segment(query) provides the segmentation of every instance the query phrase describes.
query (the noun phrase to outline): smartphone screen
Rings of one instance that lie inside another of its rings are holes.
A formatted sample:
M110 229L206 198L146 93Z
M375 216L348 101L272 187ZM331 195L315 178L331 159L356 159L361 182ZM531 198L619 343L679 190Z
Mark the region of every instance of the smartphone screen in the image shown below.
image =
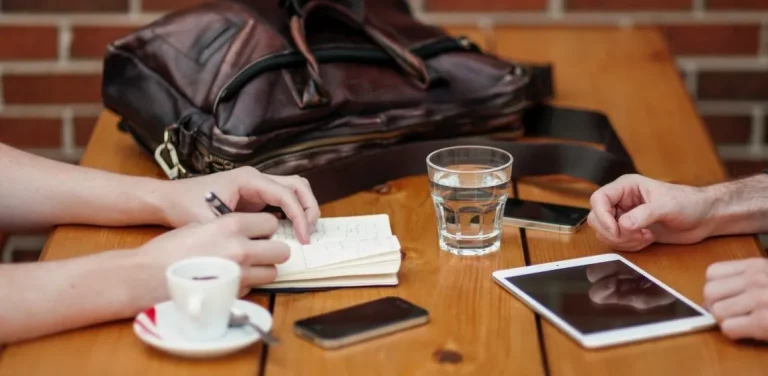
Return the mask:
M428 314L426 310L398 297L387 297L373 301L312 317L295 322L296 328L307 332L314 337L325 339L338 339L361 333L372 331L404 322L426 317Z
M553 204L521 200L516 198L509 198L505 206L504 217L551 224L568 227L576 226L582 223L589 214L589 210L582 208Z

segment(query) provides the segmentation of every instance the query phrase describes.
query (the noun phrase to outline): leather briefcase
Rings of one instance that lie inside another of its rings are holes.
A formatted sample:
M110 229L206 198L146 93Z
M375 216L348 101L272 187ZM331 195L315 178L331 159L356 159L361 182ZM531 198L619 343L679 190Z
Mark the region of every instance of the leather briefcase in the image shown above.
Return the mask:
M514 157L513 176L564 174L602 184L636 170L607 118L598 112L550 107L545 103L553 94L552 67L508 61L482 51L468 38L451 36L440 28L416 21L405 0L220 0L171 13L110 44L104 60L103 99L105 106L121 117L120 128L130 133L140 146L152 155L171 179L226 170L241 166L253 166L263 172L278 174L298 174L308 178L321 204L396 178L426 172L425 156L433 150L454 145L488 145L509 151ZM523 135L555 138L555 142L527 143L520 139ZM571 140L604 144L604 150L578 143Z

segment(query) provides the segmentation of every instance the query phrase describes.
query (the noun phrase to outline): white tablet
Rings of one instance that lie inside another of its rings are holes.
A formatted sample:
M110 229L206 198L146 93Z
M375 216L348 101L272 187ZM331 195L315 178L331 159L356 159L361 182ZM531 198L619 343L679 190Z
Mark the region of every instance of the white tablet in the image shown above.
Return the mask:
M702 330L716 325L716 320L706 311L617 254L600 255L498 271L493 273L493 279L531 308L586 348L597 348Z

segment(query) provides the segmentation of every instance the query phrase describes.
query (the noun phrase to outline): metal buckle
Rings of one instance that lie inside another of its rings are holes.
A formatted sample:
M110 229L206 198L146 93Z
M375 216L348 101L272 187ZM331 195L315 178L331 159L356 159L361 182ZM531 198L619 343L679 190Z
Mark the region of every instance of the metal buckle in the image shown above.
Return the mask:
M176 126L174 125L167 128L164 133L164 142L156 148L154 155L156 161L170 180L174 180L188 176L188 172L181 164L178 157L178 154L174 146L170 141L170 130ZM164 157L163 152L167 152L167 154L170 159L168 160Z

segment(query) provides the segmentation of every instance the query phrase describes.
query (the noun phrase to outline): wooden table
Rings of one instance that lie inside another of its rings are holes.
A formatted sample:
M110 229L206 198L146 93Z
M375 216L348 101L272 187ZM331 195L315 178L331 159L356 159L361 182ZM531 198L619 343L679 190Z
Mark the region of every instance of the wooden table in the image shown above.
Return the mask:
M399 375L411 374L536 375L753 375L768 373L768 352L758 347L729 342L716 330L633 345L594 351L584 350L491 281L490 275L493 270L611 251L597 242L589 227L572 236L505 228L501 252L482 258L460 258L438 250L433 213L425 176L396 180L388 193L363 192L322 207L324 217L387 212L406 253L399 287L353 289L290 295L250 297L273 310L276 334L284 344L267 350L258 345L223 359L201 362L171 358L146 347L134 337L129 321L110 323L11 346L0 357L0 375L255 375L334 374ZM727 178L660 35L653 30L509 28L496 30L497 52L504 57L555 63L558 104L597 109L607 112L641 172L655 178L689 184L707 184ZM426 326L342 350L323 351L293 335L291 325L295 319L388 295L399 295L430 310L432 322ZM762 255L755 236L716 238L693 246L655 246L627 257L695 301L701 302L705 268L714 261ZM164 230L153 228L109 229L75 226L57 228L46 247L43 260L68 258L108 249L138 246ZM115 131L116 117L106 112L101 118L81 164L127 174L163 176L152 160L140 152L129 138ZM522 198L587 206L593 186L555 177L519 182L517 188ZM455 28L451 30L484 43L476 30Z

